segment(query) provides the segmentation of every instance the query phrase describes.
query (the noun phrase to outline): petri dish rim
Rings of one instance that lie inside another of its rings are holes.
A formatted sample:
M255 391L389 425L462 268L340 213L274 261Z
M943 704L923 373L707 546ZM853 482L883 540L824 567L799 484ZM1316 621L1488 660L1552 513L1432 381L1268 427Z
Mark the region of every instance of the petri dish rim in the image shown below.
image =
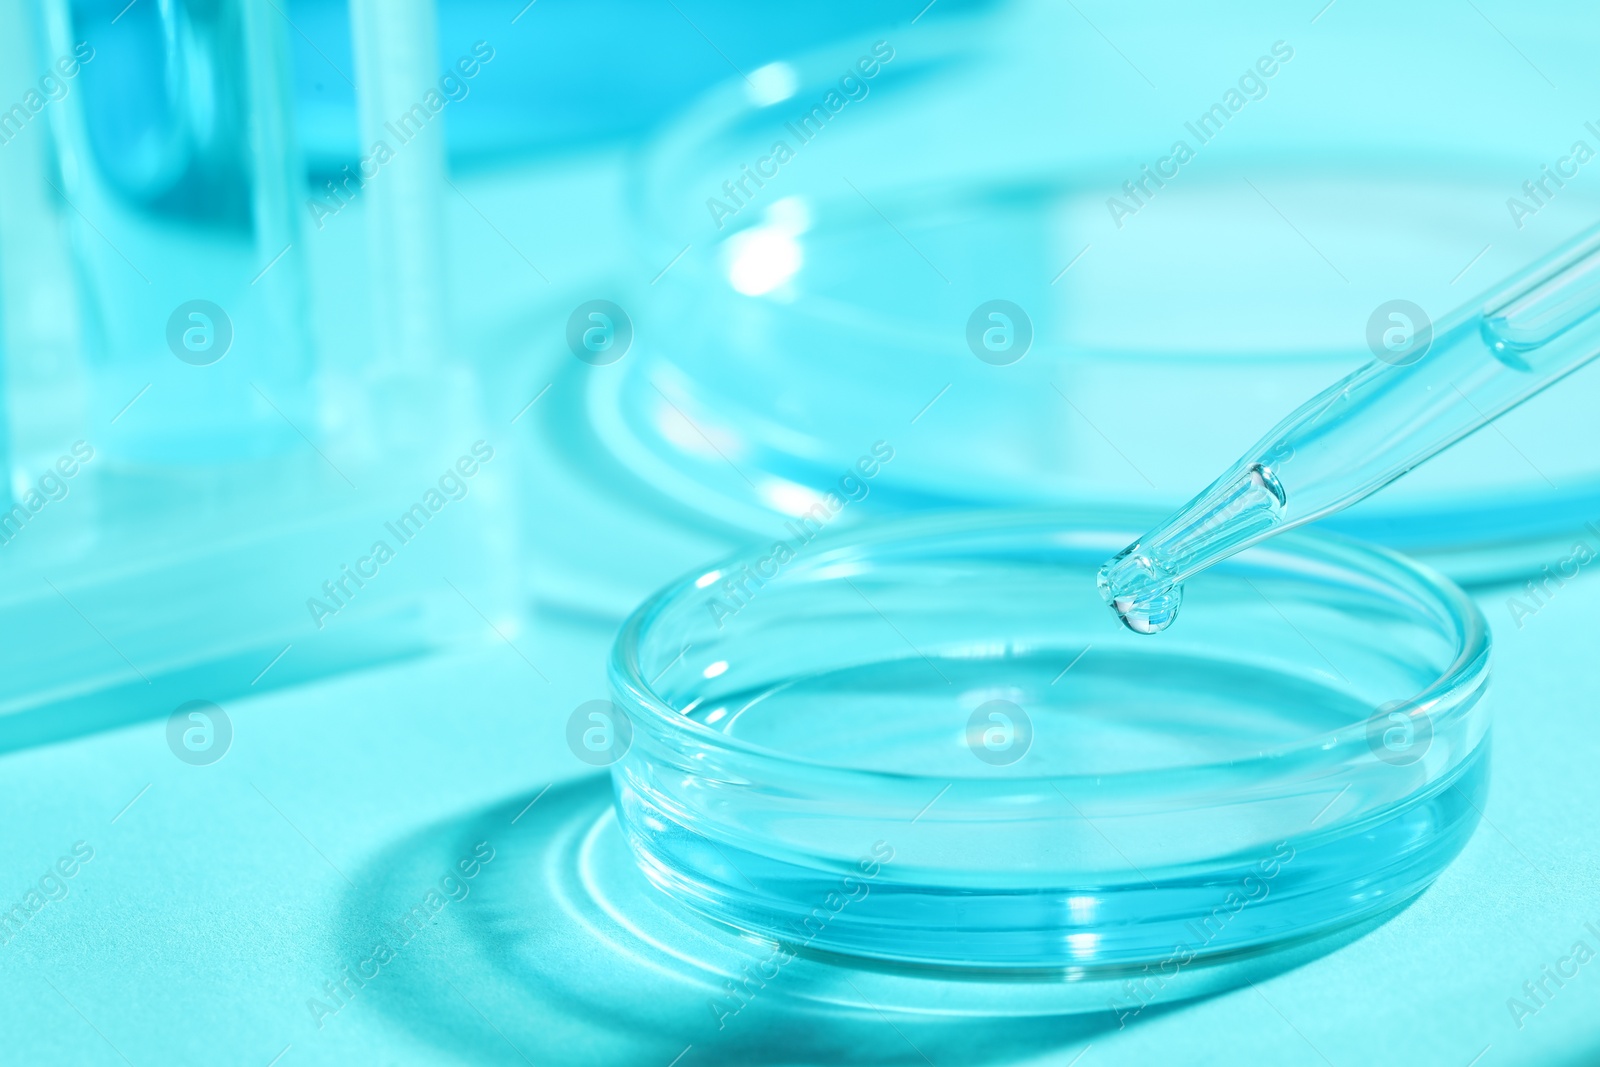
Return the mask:
M1472 599L1445 576L1400 554L1342 535L1298 529L1240 554L1216 570L1223 574L1257 565L1281 571L1291 561L1321 560L1343 564L1342 576L1360 575L1365 592L1380 593L1408 587L1414 598L1392 598L1397 605L1426 609L1456 650L1450 664L1408 703L1430 715L1437 731L1472 713L1486 689L1491 641L1487 622ZM948 782L952 776L867 769L809 758L733 737L683 715L644 676L638 655L651 627L667 610L697 589L696 581L707 573L731 569L758 559L759 549L745 549L680 577L643 602L621 625L607 667L615 692L629 696L629 711L642 711L664 741L683 736L706 748L734 754L775 770L798 769L861 781L873 780L928 784ZM1171 786L1176 773L1198 785L1209 779L1252 782L1251 789L1282 779L1297 777L1308 757L1330 770L1337 761L1327 759L1326 750L1335 746L1363 760L1366 723L1357 720L1333 732L1318 733L1247 758L1169 767L1088 774L1015 775L1000 779L958 775L964 786L1022 792L1045 783L1093 782L1097 789L1128 794L1183 796ZM939 536L1055 524L1083 539L1091 530L1124 543L1138 534L1133 526L1124 531L1113 521L1076 522L1055 509L927 515L818 535L805 561L789 567L768 584L799 580L839 561L847 553L905 541L908 534Z

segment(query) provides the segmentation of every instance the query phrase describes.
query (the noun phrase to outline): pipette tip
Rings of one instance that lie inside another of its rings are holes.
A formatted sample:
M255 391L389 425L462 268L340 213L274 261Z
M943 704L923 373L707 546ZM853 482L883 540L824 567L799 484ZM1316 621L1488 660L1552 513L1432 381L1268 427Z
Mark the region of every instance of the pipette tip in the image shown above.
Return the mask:
M1146 635L1158 633L1168 627L1176 618L1182 599L1182 587L1168 578L1161 568L1141 550L1141 544L1137 542L1125 549L1100 569L1097 576L1097 584L1103 598L1122 623L1133 632Z

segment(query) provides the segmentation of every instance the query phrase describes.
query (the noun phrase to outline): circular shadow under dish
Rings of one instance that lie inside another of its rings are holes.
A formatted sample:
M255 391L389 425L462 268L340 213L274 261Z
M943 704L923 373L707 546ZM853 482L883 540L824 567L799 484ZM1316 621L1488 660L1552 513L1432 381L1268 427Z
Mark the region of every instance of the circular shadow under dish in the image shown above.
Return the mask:
M959 1062L982 1065L1022 1062L1057 1050L1073 1055L1100 1033L1138 1024L1182 1002L1269 977L1340 947L1396 913L1331 936L1225 962L1175 969L1169 977L1134 972L1117 980L1069 981L1059 974L1000 979L950 970L873 965L745 937L679 906L642 876L616 825L609 781L594 775L420 830L390 847L360 873L341 913L338 952L327 968L337 981L346 966L365 979L345 1004L363 1003L443 1052L475 1062L563 1062L578 1056L592 1064L750 1064Z

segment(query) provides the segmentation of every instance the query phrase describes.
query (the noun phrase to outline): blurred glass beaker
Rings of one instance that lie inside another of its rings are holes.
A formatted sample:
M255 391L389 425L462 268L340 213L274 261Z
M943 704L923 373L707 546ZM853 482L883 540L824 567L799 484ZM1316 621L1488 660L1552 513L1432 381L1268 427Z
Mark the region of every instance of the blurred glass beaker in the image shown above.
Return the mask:
M48 0L46 19L49 54L74 59L79 70L52 112L63 197L72 211L74 251L84 295L85 349L91 371L91 422L105 426L137 399L143 410L108 443L110 458L131 463L188 466L269 456L301 445L296 428L312 424L312 341L306 327L307 288L296 195L303 181L292 126L284 25L265 5L232 0L172 0L123 6L113 0Z

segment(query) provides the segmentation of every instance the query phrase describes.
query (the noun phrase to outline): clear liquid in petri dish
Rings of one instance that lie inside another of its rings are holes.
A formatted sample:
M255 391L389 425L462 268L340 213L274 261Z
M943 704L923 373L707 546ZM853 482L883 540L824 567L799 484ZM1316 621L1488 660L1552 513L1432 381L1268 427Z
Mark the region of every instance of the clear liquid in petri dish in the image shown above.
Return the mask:
M724 734L797 759L883 773L963 777L1095 775L1161 770L1245 759L1366 719L1372 709L1330 681L1274 670L1270 665L1196 656L1163 642L1131 650L1038 648L995 655L896 658L779 680L759 687L726 693L695 706L689 717Z

